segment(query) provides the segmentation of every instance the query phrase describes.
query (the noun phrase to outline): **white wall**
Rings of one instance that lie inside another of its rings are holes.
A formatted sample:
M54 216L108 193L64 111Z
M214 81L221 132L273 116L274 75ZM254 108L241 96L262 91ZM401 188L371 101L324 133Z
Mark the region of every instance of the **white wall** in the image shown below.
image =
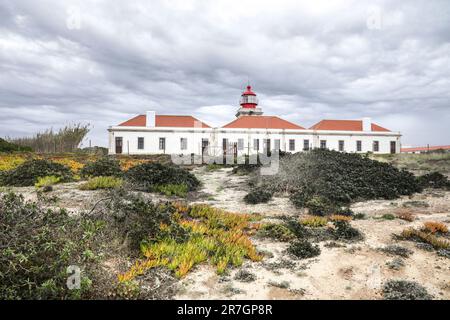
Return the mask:
M271 149L275 148L275 139L280 139L280 151L297 152L303 151L304 139L309 140L309 145L313 148L320 148L320 140L326 140L327 149L338 150L340 140L344 140L344 152L356 152L356 141L362 141L362 152L373 152L373 141L379 141L379 151L374 153L390 153L390 141L396 141L396 152L400 153L400 134L392 132L344 132L330 131L259 129L185 128L180 128L112 127L109 132L110 138L109 154L115 154L115 137L123 137L123 154L137 155L142 154L159 154L163 153L170 154L201 154L202 138L208 139L210 147L210 155L221 155L223 138L228 139L228 144L237 143L240 138L244 140L244 150L238 150L239 155L257 153L254 149L254 139L259 139L259 152L263 151L264 144L263 139L271 139ZM166 150L159 150L159 138L166 138ZM181 150L180 138L187 138L187 150ZM138 137L144 137L144 149L138 150ZM289 143L291 139L295 139L295 151L289 150Z

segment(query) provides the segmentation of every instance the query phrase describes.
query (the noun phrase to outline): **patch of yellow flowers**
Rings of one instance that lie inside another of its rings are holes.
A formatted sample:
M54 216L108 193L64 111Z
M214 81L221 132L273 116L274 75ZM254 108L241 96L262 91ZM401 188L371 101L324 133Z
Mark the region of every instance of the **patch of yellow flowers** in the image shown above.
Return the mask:
M218 274L223 274L229 266L241 266L245 258L255 261L263 259L257 252L249 237L260 225L253 222L259 220L261 216L231 213L204 205L194 205L189 207L177 204L175 213L171 219L189 233L189 239L180 243L169 237L164 238L151 244L142 245L141 249L144 259L138 261L126 272L118 276L119 282L127 282L155 267L163 266L174 272L176 276L180 278L184 276L196 265L204 262L208 262L215 267ZM161 225L160 231L169 231L171 226Z
M0 154L0 171L6 171L11 170L15 168L27 160L24 156L15 154Z

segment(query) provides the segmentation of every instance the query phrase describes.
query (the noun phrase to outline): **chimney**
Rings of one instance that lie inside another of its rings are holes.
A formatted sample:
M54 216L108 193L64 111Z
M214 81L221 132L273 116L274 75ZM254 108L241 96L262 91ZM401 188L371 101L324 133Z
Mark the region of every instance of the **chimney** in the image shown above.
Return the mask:
M372 131L371 128L371 118L367 117L363 117L365 118L362 118L362 129L364 132L368 132Z
M156 113L155 111L147 111L146 114L146 127L155 127L155 123Z

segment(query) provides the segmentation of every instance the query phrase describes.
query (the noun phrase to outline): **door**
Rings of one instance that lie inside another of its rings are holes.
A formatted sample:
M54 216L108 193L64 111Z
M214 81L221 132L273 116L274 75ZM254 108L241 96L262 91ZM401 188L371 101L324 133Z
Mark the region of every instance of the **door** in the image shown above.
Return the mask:
M233 143L233 154L235 161L237 160L238 152L238 143Z
M391 154L395 154L396 152L396 143L395 141L391 141L390 144L390 152Z
M202 147L201 145L202 151L202 162L204 156L208 156L209 153L208 152L209 143L208 139L204 138L202 140Z
M118 154L122 154L123 146L123 138L121 137L116 137L115 140L115 153Z
M264 154L266 155L270 155L271 149L271 140L269 139L265 139L264 142Z

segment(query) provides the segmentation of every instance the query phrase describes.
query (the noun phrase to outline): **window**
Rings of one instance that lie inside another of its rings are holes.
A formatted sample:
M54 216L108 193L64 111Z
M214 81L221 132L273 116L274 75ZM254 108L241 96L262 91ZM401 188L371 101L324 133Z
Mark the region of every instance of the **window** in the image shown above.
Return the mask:
M238 138L238 150L244 150L244 139L240 138L239 140Z
M295 141L294 139L290 139L289 142L289 151L295 151Z
M226 152L228 149L228 139L224 138L222 144L223 152Z
M181 150L187 150L187 138L180 138L180 146Z
M165 150L166 148L166 138L159 138L159 150Z
M326 144L326 140L320 140L320 148L322 149L326 149L327 148Z
M344 140L339 140L338 144L339 150L339 151L343 152L341 151L344 151Z
M274 150L280 150L280 139L275 139L274 142Z
M263 140L264 142L264 149L266 152L271 150L271 140L269 139L265 139Z
M307 139L303 140L303 149L304 151L308 151L309 149L309 141L310 140Z
M259 139L254 139L253 146L254 146L254 150L259 151Z
M358 152L362 151L362 141L358 140L357 142L356 140L356 149Z
M144 148L144 138L142 137L138 137L138 148L139 150L143 150Z
M373 144L373 152L378 152L379 150L379 141L374 141Z

